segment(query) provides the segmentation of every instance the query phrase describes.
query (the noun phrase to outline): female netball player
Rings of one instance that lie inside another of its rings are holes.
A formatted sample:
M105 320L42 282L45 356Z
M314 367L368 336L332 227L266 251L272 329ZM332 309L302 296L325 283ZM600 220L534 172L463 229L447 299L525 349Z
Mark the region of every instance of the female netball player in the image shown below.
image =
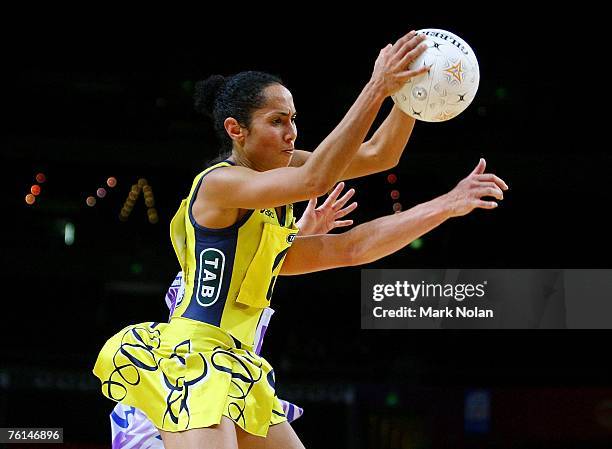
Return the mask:
M243 72L228 78L216 76L199 85L197 105L212 115L216 127L231 153L226 159L207 168L196 177L171 224L171 238L185 278L185 292L169 323L143 323L127 327L108 340L99 355L93 371L101 380L105 396L142 410L160 431L166 448L299 448L303 446L289 424L275 393L274 369L252 347L259 321L270 302L277 277L371 262L394 252L450 218L467 214L475 208L494 209L498 204L482 197L502 198L506 184L493 174L485 174L485 162L482 158L474 170L450 192L401 213L373 220L342 234L299 236L293 215L292 203L323 195L340 179L361 176L382 169L377 163L382 142L400 142L410 134L396 126L403 121L395 110L368 143L363 141L384 100L398 90L410 78L425 73L428 67L407 71L406 67L426 49L413 31L380 51L371 78L343 119L312 153L296 151L295 108L291 94L278 78L259 72Z
M117 403L110 416L113 449L165 449L159 432L143 412L132 406L127 406L121 403ZM341 181L321 205L317 207L317 198L311 199L302 216L296 223L299 230L299 235L325 234L338 227L352 226L353 220L346 220L342 219L357 207L356 201L344 207L354 194L354 189L349 189L341 198L339 196L345 185ZM183 273L179 271L165 296L165 301L172 315L177 303L182 301L185 288ZM263 311L255 333L255 340L252 344L255 354L259 354L261 350L266 331L269 326L274 310L269 307ZM279 399L288 422L291 423L302 415L303 409L292 403Z

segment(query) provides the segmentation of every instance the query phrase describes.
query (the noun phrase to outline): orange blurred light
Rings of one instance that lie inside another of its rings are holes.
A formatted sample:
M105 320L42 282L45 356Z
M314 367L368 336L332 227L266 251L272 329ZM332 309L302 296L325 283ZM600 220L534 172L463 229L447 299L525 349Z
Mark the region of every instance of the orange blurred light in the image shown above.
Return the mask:
M38 185L32 185L30 190L31 192L34 196L38 196L40 194L41 190L40 186Z
M96 201L95 197L91 196L90 196L86 198L86 203L89 207L93 207L96 203Z
M114 188L116 186L117 182L116 178L114 177L109 177L106 182L109 187Z
M28 194L25 196L25 200L28 205L33 205L36 199L34 195L32 194Z

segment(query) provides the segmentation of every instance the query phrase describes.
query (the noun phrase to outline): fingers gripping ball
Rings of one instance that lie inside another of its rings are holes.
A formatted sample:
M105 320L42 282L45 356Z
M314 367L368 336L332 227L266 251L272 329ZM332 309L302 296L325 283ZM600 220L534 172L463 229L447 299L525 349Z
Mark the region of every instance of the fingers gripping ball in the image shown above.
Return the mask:
M425 66L431 66L429 72L411 79L397 92L392 97L395 103L406 113L416 119L428 122L437 122L446 121L458 115L468 107L475 97L479 84L479 65L473 50L464 40L452 33L438 29L421 29L416 34L424 34L428 37L424 42L428 45L428 49L413 61L408 68L412 70Z

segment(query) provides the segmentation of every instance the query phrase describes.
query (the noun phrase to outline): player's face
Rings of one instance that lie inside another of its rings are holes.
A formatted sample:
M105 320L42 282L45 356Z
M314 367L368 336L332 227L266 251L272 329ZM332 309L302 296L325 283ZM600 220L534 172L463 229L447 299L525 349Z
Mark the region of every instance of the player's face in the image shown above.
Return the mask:
M291 160L297 135L297 129L295 123L295 117L296 113L291 93L283 85L275 84L267 87L264 91L266 98L264 106L253 113L250 126L246 134L243 150L254 168L261 171L288 166Z

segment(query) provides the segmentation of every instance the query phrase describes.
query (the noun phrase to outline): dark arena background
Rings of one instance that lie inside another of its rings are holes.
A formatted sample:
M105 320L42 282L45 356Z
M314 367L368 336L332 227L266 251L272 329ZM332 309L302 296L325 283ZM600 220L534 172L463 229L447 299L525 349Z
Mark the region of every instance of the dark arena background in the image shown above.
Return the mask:
M1 160L4 194L2 246L3 319L0 359L0 427L63 427L65 448L110 448L109 414L114 404L103 396L91 369L103 341L129 323L166 320L165 291L179 268L169 238L169 222L195 176L216 153L212 127L192 110L193 83L211 74L254 69L278 74L292 91L298 114L298 148L313 150L343 116L369 78L378 50L412 29L432 27L450 30L469 42L479 59L481 79L477 98L461 116L441 124L418 123L397 168L347 183L357 191L358 210L351 215L357 224L391 213L396 200L406 209L450 190L485 156L488 168L511 185L498 209L448 221L412 245L365 268L610 268L609 193L610 148L586 126L591 108L605 105L608 71L599 83L588 81L593 65L584 57L586 37L553 17L527 15L525 6L508 11L493 5L476 20L473 15L399 12L379 18L365 10L356 18L306 11L267 21L245 17L235 23L230 16L207 17L206 24L183 24L189 35L181 38L182 22L151 22L136 31L136 25L110 21L95 27L83 18L70 26L40 26L41 18L15 30L4 46L3 138ZM435 449L440 448L612 448L612 393L608 330L360 330L360 266L295 277L278 279L272 305L276 311L262 354L275 367L279 395L306 409L293 426L307 448ZM118 217L132 187L140 181L152 195L147 207L142 192L126 220ZM393 104L388 98L375 123L380 123ZM25 202L32 189L40 189L32 205ZM8 444L4 447L39 447L31 444ZM391 172L398 178L394 185L387 181Z

